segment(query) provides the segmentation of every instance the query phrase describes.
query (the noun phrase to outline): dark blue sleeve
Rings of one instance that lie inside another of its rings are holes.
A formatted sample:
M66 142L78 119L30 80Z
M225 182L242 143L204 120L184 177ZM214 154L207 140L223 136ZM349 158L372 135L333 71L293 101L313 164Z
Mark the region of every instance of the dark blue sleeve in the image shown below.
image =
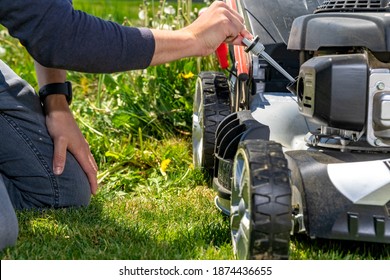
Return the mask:
M0 0L0 23L8 28L11 35L18 38L35 60L44 66L77 71L97 73L107 73L146 68L150 64L155 48L155 43L151 30L144 28L127 27L89 15L81 11L74 10L70 0Z

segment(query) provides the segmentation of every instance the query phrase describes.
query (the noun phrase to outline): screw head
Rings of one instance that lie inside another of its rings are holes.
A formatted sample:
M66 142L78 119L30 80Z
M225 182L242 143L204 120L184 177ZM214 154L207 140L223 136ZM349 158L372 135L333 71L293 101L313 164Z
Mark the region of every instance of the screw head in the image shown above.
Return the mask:
M379 146L383 145L383 143L381 139L378 138L374 140L374 144L377 146Z
M380 81L376 83L376 88L379 90L384 90L385 88L385 83L381 81Z

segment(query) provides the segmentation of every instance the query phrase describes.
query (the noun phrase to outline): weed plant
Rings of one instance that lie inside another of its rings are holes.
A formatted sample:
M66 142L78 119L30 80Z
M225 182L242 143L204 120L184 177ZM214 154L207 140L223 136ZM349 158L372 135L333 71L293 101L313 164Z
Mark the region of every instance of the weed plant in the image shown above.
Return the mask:
M71 108L79 125L89 144L100 169L98 176L100 188L89 207L78 209L68 209L18 212L20 233L17 245L0 253L1 259L233 259L228 219L217 210L213 201L215 194L208 186L202 173L193 169L191 150L191 120L194 84L199 70L219 70L215 58L211 56L206 58L190 58L140 71L98 75L72 72L68 72L68 79L73 82L75 96ZM193 3L189 0L168 1L82 0L73 0L75 7L103 18L112 20L122 24L174 29L182 27L195 19L197 12L205 3ZM389 248L381 244L357 244L329 241L315 241L302 237L294 237L291 243L291 259L390 259ZM18 42L9 36L6 30L2 30L0 40L2 60L9 64L20 76L37 88L37 83L31 58Z

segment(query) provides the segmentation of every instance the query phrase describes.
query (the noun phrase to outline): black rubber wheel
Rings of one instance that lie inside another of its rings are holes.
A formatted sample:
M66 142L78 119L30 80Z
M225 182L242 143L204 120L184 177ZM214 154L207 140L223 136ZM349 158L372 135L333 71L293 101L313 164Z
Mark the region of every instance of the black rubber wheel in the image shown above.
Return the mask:
M197 80L196 84L193 111L192 136L193 150L193 162L195 168L201 168L210 175L212 175L214 166L214 156L215 132L219 124L226 116L230 114L230 93L228 81L226 77L223 73L215 72L201 72Z
M244 140L239 144L233 165L233 181L231 201L231 231L234 251L237 259L288 259L290 235L292 226L291 199L291 189L288 166L281 145L272 141L258 140Z

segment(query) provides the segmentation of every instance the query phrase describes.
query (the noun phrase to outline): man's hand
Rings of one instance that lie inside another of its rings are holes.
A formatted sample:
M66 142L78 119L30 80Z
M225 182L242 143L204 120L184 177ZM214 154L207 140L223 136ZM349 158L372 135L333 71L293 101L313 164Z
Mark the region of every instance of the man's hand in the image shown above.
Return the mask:
M253 36L245 29L244 23L244 19L235 11L230 8L227 4L222 1L215 1L190 25L183 30L190 32L196 38L199 49L199 55L204 56L213 53L222 42L229 43L227 44L241 45L243 37L250 38Z
M89 181L92 194L96 194L97 188L97 165L90 151L89 146L76 123L70 110L65 96L60 94L46 96L44 107L46 114L46 124L49 133L53 141L54 146L53 165L53 172L57 175L61 175L65 167L67 150L74 156L87 176ZM38 80L39 88L50 83L63 83L66 79L66 71L59 69L46 68L35 61L35 66Z
M50 95L45 100L46 124L50 135L53 140L54 145L53 166L53 170L56 175L62 174L65 166L67 150L74 156L87 176L90 184L92 194L96 194L98 185L97 182L97 165L90 151L89 145L82 134L74 119L64 95Z
M176 31L162 30L152 30L155 41L155 51L150 65L156 65L176 60L181 58L193 56L206 56L212 54L223 41L230 44L242 45L242 38L252 39L252 35L245 29L243 18L237 12L233 10L225 3L221 1L214 1L191 25Z

